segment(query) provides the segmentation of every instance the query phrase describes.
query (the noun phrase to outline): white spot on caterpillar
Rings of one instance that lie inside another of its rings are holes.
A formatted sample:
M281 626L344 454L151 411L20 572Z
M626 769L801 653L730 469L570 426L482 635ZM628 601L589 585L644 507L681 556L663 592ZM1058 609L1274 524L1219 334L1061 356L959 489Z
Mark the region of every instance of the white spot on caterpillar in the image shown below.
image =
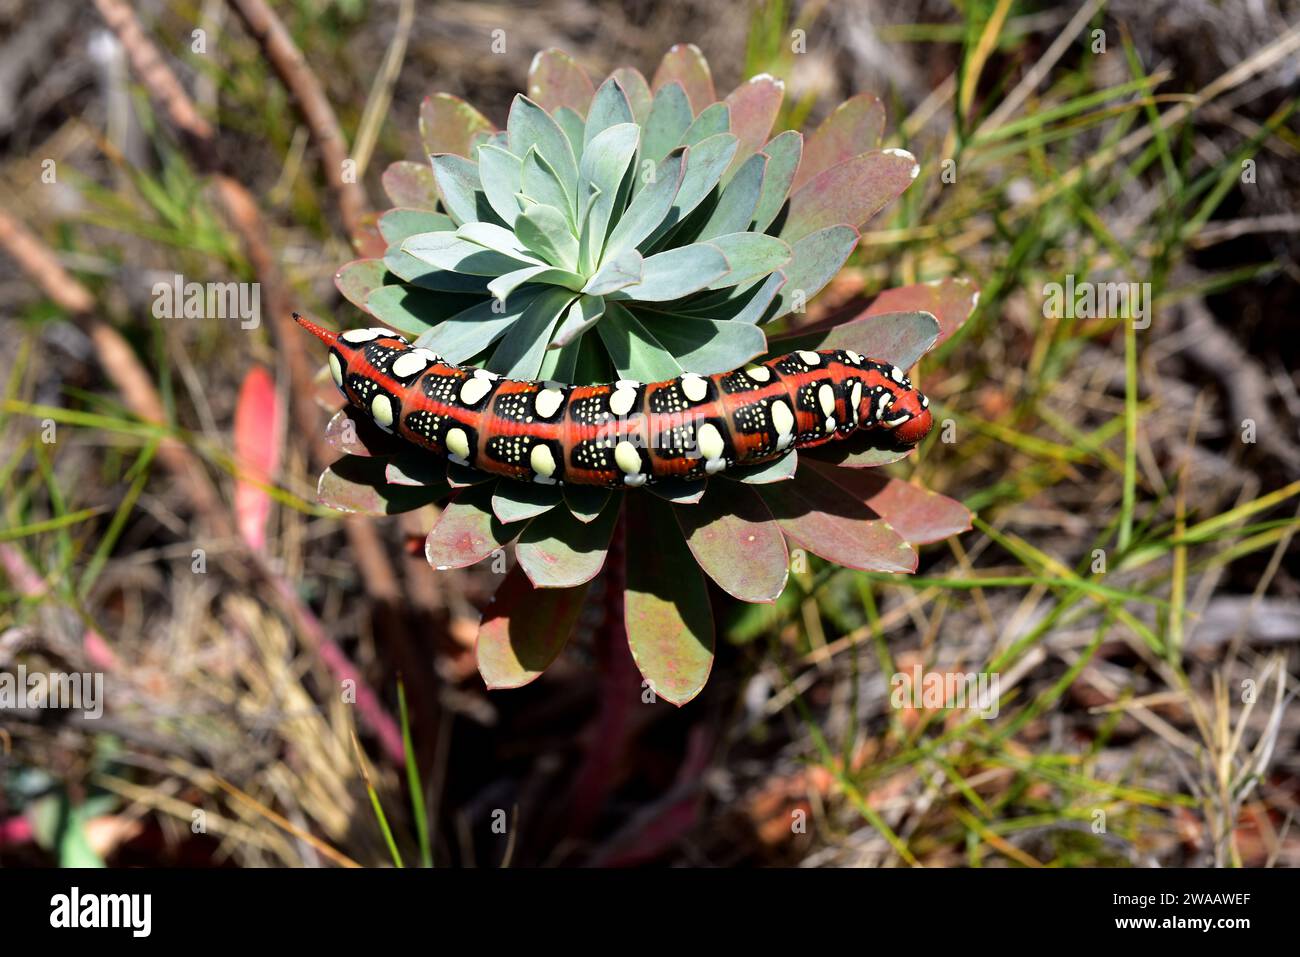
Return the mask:
M553 475L556 468L556 464L550 448L544 444L538 444L533 447L530 453L530 464L536 475L534 480L545 485L554 482Z
M337 386L342 387L343 381L343 371L338 356L332 351L328 357L328 363L333 380Z
M707 394L708 382L695 373L687 373L680 378L680 385L683 393L687 399L693 402L698 402L703 400Z
M464 381L459 393L460 401L467 405L473 405L479 402L492 388L492 381L486 377L476 375Z
M905 414L886 421L883 423L889 428L896 428L908 421L912 416L908 414Z
M747 376L757 382L764 383L770 381L772 376L771 370L766 366L755 364L749 364L743 369Z
M561 390L553 388L544 388L536 394L534 404L537 415L542 418L548 418L555 414L563 401L564 396Z
M897 366L891 366L889 368L889 376L896 382L901 384L904 379L902 372Z
M394 418L394 411L390 400L386 394L376 394L371 403L370 410L373 419L384 431L391 431Z
M829 434L837 429L837 421L835 417L831 416L826 419L825 426L825 432Z
M862 364L864 362L864 358L861 354L851 350L845 350L848 357L853 364L858 365Z
M430 361L422 354L423 350L414 350L400 354L393 362L391 368L393 376L404 379L417 375L427 367Z
M702 456L707 460L720 460L725 452L725 442L719 430L711 423L705 423L698 428L696 436L698 448ZM709 464L706 460L706 472Z
M823 383L818 390L818 401L824 415L830 417L835 409L835 398L834 391L831 385L827 383Z
M851 420L856 422L862 398L862 382L855 382L851 391L849 413L850 411Z
M388 330L381 328L367 328L346 331L338 337L349 344L360 344L372 341L382 336L386 337L393 335Z
M923 395L921 398L920 403L922 408L928 408L930 403L928 397Z
M614 448L614 461L625 474L625 484L632 485L644 484L645 476L641 471L642 464L640 455L635 445L629 441L621 440Z
M875 416L877 420L880 420L891 403L893 398L890 393L884 392L878 398Z
M819 365L821 361L821 357L817 352L805 350L797 351L798 356L806 365L815 366Z
M783 401L777 400L772 403L771 410L771 421L777 433L777 448L783 450L789 446L793 438L793 431L795 424L795 418L787 403Z
M459 464L467 464L470 451L467 432L460 428L452 428L446 433L445 443L450 458Z
M637 398L637 394L635 386L624 385L621 379L619 386L609 397L609 408L614 415L624 416L631 410Z

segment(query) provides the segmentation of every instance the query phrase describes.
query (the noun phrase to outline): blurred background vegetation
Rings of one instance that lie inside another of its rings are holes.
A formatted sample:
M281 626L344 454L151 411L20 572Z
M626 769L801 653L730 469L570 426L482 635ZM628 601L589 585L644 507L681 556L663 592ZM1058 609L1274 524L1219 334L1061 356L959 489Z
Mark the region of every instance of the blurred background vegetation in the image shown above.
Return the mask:
M0 711L0 865L607 865L995 866L1296 865L1300 771L1294 691L1300 623L1300 430L1299 122L1300 6L1290 0L1044 3L998 0L708 3L690 0L411 3L406 0L105 2L0 0L0 391L0 670L103 671L108 706L98 721L59 711ZM277 335L281 304L357 325L331 278L355 253L347 238L348 190L333 180L329 149L250 24L272 9L321 86L373 208L385 207L378 174L393 159L419 159L418 103L434 90L462 95L500 125L538 49L562 47L597 78L624 64L648 74L675 41L701 46L721 92L762 71L787 81L783 127L808 128L850 94L873 91L888 107L887 144L911 149L923 166L915 185L873 223L847 267L799 321L856 311L891 286L963 276L982 290L973 319L915 372L943 424L899 470L977 511L975 530L924 550L914 578L855 573L808 559L775 606L738 606L717 592L718 660L706 691L685 709L644 701L631 665L602 646L599 601L555 667L522 691L487 693L473 665L474 622L499 579L489 568L434 573L419 550L429 514L349 521L314 505L316 438L307 419L286 420L290 357ZM191 281L261 281L264 323L155 318L152 286L179 273ZM998 673L1000 713L890 706L890 676L913 670ZM1151 283L1151 323L1049 314L1043 287L1066 280ZM277 436L265 482L236 464L233 435L240 407ZM180 84L170 105L141 87L140 40Z

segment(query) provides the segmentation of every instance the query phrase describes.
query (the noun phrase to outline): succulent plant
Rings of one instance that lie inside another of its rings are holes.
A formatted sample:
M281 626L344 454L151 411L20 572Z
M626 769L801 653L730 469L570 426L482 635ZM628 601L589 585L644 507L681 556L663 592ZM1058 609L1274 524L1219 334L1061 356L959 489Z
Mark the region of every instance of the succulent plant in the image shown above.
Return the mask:
M850 322L768 340L762 326L798 312L837 274L859 241L859 227L911 185L919 166L904 150L878 149L885 117L877 99L863 94L844 102L808 139L793 130L771 135L784 95L780 80L758 75L718 102L707 65L696 47L679 44L665 56L651 84L635 69L618 69L596 89L575 61L557 50L540 53L530 69L529 95L515 97L503 132L458 98L438 93L421 104L420 128L430 163L397 162L382 177L394 207L377 220L383 255L350 262L335 277L341 293L367 314L449 359L513 377L585 384L623 378L647 381L734 369L759 356L803 348L848 349L907 368L966 320L977 294L959 279L892 290ZM775 464L697 482L621 492L568 485L560 491L487 476L417 451L345 409L330 422L329 438L345 456L321 476L319 497L338 508L382 515L448 499L426 543L429 562L439 568L470 566L513 542L517 564L505 577L480 628L476 655L489 687L518 687L539 675L560 652L614 540L624 541L617 581L632 656L655 694L680 705L700 692L713 661L714 626L706 577L742 602L772 602L787 585L790 542L828 561L851 568L904 573L916 569L916 546L969 528L969 514L953 500L866 469L898 460L907 452L869 446L869 436L787 456Z

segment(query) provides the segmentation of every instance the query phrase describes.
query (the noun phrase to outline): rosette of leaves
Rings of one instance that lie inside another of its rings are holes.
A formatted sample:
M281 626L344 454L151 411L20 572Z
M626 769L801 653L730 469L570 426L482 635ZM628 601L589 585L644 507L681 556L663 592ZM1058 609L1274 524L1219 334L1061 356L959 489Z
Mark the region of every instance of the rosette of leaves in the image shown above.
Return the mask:
M908 368L965 320L976 299L971 286L954 280L893 290L849 323L768 339L763 327L798 311L835 276L857 244L861 226L908 187L919 169L910 153L879 148L885 113L872 95L850 98L811 134L772 131L784 94L779 80L759 75L718 101L707 65L697 48L682 44L667 53L650 83L636 69L619 69L596 88L573 59L558 51L539 53L530 70L528 94L515 97L503 131L455 96L435 94L421 104L420 128L429 163L393 163L382 180L395 206L377 220L385 254L347 264L335 279L342 294L368 315L456 362L474 364L511 377L582 383L714 373L797 348L846 348ZM425 549L435 568L466 567L511 546L517 559L484 616L477 644L479 669L490 688L517 687L537 677L560 653L617 536L621 566L612 576L635 663L656 694L680 705L700 691L712 666L715 628L708 582L742 602L773 602L785 588L792 546L851 569L905 573L916 569L916 547L969 528L969 514L951 499L870 470L907 454L845 441L704 481L620 492L504 481L444 462L387 435L345 409L330 423L329 438L346 455L320 477L320 499L341 509L382 514L443 502Z

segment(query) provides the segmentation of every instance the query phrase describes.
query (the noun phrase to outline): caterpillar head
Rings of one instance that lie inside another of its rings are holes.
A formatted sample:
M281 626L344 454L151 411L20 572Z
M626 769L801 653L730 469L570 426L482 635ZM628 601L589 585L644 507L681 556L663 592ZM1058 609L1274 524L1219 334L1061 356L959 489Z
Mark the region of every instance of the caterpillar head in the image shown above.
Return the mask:
M933 422L928 398L912 386L909 380L896 368L890 365L883 392L867 391L859 402L858 413L858 422L870 423L872 427L889 430L897 442L906 446L915 446L930 432Z

